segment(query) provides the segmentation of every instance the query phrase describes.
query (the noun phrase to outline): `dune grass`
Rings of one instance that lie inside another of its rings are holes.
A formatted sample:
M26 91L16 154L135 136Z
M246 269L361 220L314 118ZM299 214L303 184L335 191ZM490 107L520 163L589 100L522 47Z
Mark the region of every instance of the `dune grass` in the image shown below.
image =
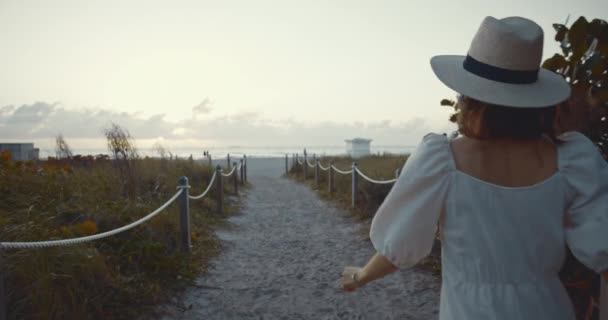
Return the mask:
M223 217L215 214L216 194L212 187L211 194L200 200L190 201L193 253L185 254L179 251L179 211L177 202L151 220L133 229L108 238L73 246L35 249L5 249L2 253L2 271L6 279L9 319L134 319L153 310L155 304L165 301L173 290L186 286L208 267L210 258L219 252L219 243L214 234L214 227L222 223ZM127 185L114 161L101 158L96 159L29 162L15 162L5 155L0 161L0 238L4 242L54 240L89 235L118 228L138 219L159 207L175 193L179 176L187 176L190 180L190 194L199 194L207 185L212 173L208 166L191 160L145 159L132 160L130 169L135 171ZM238 205L235 201L224 200L227 212L234 211ZM226 195L232 192L229 183L225 183Z

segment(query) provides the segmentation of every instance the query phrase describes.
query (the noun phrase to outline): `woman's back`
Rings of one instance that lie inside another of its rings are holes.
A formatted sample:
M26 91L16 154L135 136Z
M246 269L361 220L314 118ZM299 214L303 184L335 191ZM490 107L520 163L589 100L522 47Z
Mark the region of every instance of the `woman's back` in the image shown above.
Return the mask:
M473 319L496 319L496 314L503 315L505 319L573 319L573 312L569 299L557 276L565 256L563 217L567 207L566 195L567 183L558 167L558 152L552 143L547 141L524 143L506 142L493 144L465 138L454 140L451 146L446 146L454 159L452 177L445 201L445 212L442 221L442 262L444 286L442 293L442 310L449 310L441 319L471 319L472 310L475 315Z
M479 179L493 184L510 187L517 187L534 185L548 178L557 172L558 164L557 146L547 138L522 141L502 139L478 140L464 136L451 141L451 148L456 168L462 172Z

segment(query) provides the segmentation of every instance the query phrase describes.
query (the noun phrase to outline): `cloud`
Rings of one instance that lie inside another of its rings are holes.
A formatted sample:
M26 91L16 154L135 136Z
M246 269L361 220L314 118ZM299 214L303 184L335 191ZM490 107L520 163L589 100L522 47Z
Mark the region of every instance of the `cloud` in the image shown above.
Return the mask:
M205 98L202 102L192 108L192 113L195 118L200 115L210 114L212 110L211 105L211 101L207 98Z
M423 135L432 129L424 119L414 118L403 121L387 120L366 123L362 121L351 123L331 122L327 121L314 124L304 123L291 119L270 119L259 113L253 112L241 112L236 114L196 117L175 122L165 119L164 115L154 115L147 118L135 113L85 109L67 109L56 103L37 102L30 105L0 107L0 137L5 140L36 141L47 141L43 148L53 148L52 142L54 137L60 133L70 142L75 141L88 148L104 148L103 129L115 123L128 130L137 141L144 141L151 145L156 141L162 141L169 150L175 146L201 148L212 146L238 145L243 146L318 146L341 145L344 139L360 137L373 139L375 143L386 145L416 145ZM193 108L193 112L209 112L209 102L206 98L202 103Z

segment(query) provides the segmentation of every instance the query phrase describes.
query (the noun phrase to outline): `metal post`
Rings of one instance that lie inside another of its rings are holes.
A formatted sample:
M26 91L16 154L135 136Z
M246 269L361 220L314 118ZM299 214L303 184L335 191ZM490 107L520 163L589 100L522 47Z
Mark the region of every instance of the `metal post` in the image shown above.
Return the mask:
M303 169L304 175L304 180L306 180L307 179L308 167L307 155L305 152L304 155Z
M235 168L233 174L232 173L233 178L234 190L235 194L239 195L238 194L238 173L236 171L236 162L233 162L233 168Z
M285 154L285 174L287 175L289 173L288 166L288 156L289 155Z
M182 176L179 180L179 187L182 191L179 202L180 206L180 234L181 250L184 252L191 252L191 241L190 222L189 199L189 185L187 176Z
M330 167L328 171L329 189L330 196L334 191L334 179L333 164L333 160L331 160L329 164Z
M227 170L230 171L231 167L230 158L230 154L227 154Z
M240 175L241 185L245 184L244 183L244 170L243 159L240 159Z
M356 205L356 197L358 186L358 174L356 168L357 170L357 163L355 162L353 162L352 167L352 203L351 205L353 209Z
M244 179L246 183L248 181L247 166L247 157L248 156L244 155Z
M315 159L315 183L318 188L319 185L319 176L320 164L318 159Z
M216 170L216 175L217 183L216 181L217 199L217 210L218 214L223 214L223 184L222 167L219 165L217 165Z

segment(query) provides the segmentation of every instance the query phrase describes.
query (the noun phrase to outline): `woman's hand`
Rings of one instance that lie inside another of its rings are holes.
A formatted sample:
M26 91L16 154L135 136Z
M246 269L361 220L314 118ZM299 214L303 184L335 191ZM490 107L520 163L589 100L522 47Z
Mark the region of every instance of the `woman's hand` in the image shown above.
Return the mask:
M348 266L344 268L343 274L343 289L348 292L354 291L362 285L360 281L362 277L362 273L363 269L358 267L352 267Z
M368 261L365 267L361 268L357 267L345 267L343 274L343 289L350 292L354 291L358 288L363 286L368 283L385 276L398 270L395 265L385 257L377 253Z

